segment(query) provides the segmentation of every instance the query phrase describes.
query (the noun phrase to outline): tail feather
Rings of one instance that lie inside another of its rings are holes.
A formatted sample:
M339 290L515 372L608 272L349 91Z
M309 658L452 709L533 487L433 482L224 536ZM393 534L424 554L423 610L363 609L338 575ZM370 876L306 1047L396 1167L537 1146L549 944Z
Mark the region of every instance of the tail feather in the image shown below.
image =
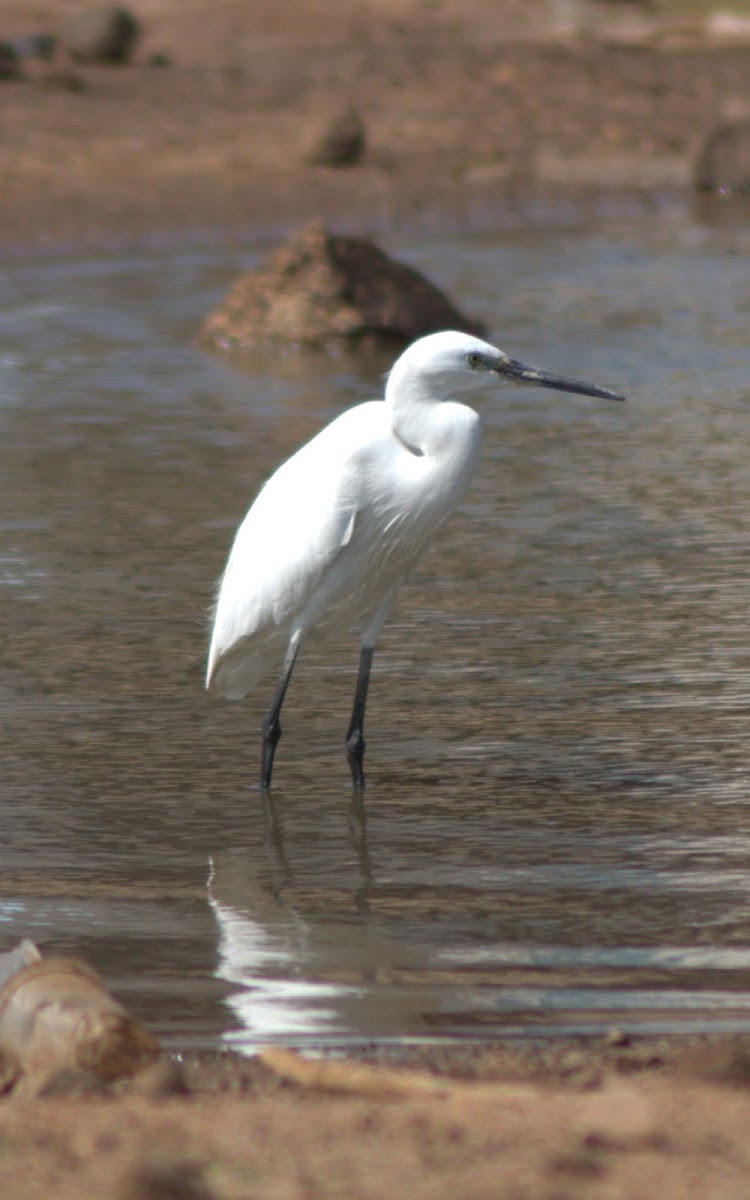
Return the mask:
M257 686L279 663L279 654L277 649L262 651L239 642L223 656L210 660L206 682L206 688L229 700L240 700Z

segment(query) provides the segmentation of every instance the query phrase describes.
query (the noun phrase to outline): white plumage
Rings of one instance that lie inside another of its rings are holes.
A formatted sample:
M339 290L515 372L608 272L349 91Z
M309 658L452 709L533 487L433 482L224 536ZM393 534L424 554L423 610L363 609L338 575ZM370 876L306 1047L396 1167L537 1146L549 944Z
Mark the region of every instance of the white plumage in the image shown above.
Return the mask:
M296 654L309 632L320 629L358 630L362 654L355 709L347 741L354 782L362 786L363 719L372 650L400 586L440 524L456 508L472 479L480 447L480 420L474 410L452 398L501 376L520 382L618 399L615 393L525 367L486 342L462 333L444 332L419 339L404 352L390 371L383 400L364 403L342 414L285 462L265 484L238 530L219 589L208 661L207 686L230 699L241 698L286 657L281 683L265 725L262 785L269 786L275 746L280 735L279 712Z

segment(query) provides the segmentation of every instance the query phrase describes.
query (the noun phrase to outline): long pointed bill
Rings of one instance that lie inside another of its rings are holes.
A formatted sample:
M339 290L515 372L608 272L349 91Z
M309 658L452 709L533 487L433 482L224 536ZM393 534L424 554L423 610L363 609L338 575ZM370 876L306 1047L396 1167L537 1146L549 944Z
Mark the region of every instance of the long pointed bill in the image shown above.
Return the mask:
M577 394L624 402L625 397L617 392L581 381L567 378L531 367L511 358L504 358L495 368L498 374L518 383Z

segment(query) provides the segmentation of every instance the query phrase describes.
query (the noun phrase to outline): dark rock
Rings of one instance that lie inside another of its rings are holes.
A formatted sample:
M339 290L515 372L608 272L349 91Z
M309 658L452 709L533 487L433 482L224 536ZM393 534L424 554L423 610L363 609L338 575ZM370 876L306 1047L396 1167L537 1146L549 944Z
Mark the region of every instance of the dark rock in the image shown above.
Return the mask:
M482 326L459 311L433 284L411 267L391 259L368 238L333 234L316 223L302 230L272 254L257 269L239 277L217 310L207 318L201 332L201 339L221 348L259 346L268 341L317 346L356 343L403 345L423 335L443 329L454 329L482 335Z
M90 62L124 63L130 59L140 34L140 25L136 18L126 9L114 6L103 6L70 13L63 21L61 31L61 41L68 53L77 61Z
M38 59L44 61L51 61L54 56L56 45L56 38L50 34L35 34L12 38L9 43L20 60Z
M351 165L361 160L364 153L366 142L366 134L363 122L359 114L353 109L349 109L330 122L317 139L308 155L308 161L313 164L337 167Z
M707 138L697 158L694 171L694 185L698 190L719 193L750 194L750 119L719 126Z
M0 42L0 81L17 80L22 78L21 61L17 52L11 41Z
M135 1164L121 1181L118 1193L120 1200L213 1200L215 1194L206 1182L203 1165L189 1160L146 1160Z

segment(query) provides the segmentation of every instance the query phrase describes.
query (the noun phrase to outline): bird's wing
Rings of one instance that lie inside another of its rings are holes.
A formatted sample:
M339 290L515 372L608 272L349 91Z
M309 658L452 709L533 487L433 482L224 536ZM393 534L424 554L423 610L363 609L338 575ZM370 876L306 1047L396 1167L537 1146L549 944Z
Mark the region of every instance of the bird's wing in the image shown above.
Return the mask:
M344 414L281 466L262 489L237 533L220 586L209 660L209 681L223 659L242 643L248 643L262 629L286 624L305 604L325 572L352 537L361 497L358 485L361 445L354 445L347 429L349 415L372 407L368 404Z

